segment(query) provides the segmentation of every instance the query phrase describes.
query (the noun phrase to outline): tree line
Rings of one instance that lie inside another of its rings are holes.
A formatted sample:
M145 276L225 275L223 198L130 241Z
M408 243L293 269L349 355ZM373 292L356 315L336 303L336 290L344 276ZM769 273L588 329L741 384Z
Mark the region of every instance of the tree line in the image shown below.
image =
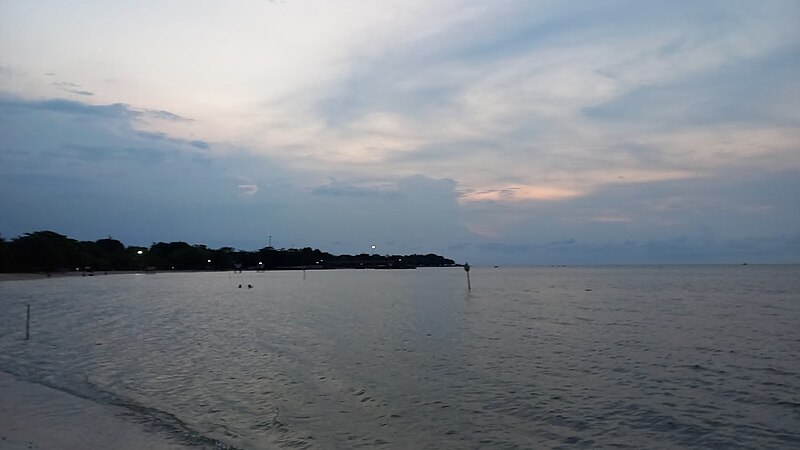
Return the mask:
M192 245L185 242L157 242L148 247L128 246L111 237L90 241L80 241L52 231L38 231L7 240L0 236L0 272L56 272L80 270L86 271L191 270L264 270L310 268L405 268L454 266L454 261L436 254L416 255L381 255L375 254L335 255L308 247L300 249L278 249L266 247L253 251L240 250L229 247L213 249L201 244Z

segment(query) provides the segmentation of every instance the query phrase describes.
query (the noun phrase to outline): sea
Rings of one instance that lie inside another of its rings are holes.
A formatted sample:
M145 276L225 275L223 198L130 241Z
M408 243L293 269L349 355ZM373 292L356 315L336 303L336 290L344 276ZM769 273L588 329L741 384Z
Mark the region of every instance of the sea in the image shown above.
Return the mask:
M800 265L743 265L739 266L661 266L472 268L469 290L463 268L421 268L413 270L344 270L133 274L0 282L0 370L86 399L123 408L131 420L197 447L256 449L280 448L327 449L735 448L800 448ZM25 340L26 305L31 309L30 340Z

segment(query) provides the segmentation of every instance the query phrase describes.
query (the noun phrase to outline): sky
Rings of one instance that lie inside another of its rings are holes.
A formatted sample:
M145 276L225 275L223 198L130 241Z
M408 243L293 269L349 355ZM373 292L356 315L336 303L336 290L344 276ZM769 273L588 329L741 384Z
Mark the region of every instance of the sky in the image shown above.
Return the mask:
M7 239L38 230L52 230L86 241L112 236L132 246L175 240L252 250L271 244L278 248L313 247L332 252L396 254L433 252L476 265L566 264L799 263L800 255L800 2L793 0L623 1L471 0L209 1L0 1L0 234Z

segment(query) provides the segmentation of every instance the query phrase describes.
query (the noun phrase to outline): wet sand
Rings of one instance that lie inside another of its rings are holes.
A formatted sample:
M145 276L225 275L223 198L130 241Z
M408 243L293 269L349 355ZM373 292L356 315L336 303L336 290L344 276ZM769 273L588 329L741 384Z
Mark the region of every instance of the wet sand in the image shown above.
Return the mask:
M48 278L45 274L41 273L0 273L0 282L7 281L11 281L30 280Z
M173 433L137 422L135 416L123 407L99 403L37 383L20 380L13 375L0 371L0 450L60 449L119 449L124 450L147 449L194 449L215 447L199 445L195 442L187 443ZM46 274L42 273L0 273L0 282L12 282L82 276L82 271ZM132 271L110 272L106 275L137 273ZM93 276L105 276L101 272Z
M79 271L73 272L54 272L49 275L44 273L0 273L0 282L9 281L14 281L35 280L51 278L53 279L66 277L85 276L102 276L120 274L143 273L139 271L119 271L97 272L93 273L93 275L85 275L85 272Z
M145 425L123 418L126 412L125 408L100 404L45 386L19 380L7 373L0 372L0 450L53 449L118 449L122 450L147 449L186 449L199 447L182 443L168 433L147 429Z

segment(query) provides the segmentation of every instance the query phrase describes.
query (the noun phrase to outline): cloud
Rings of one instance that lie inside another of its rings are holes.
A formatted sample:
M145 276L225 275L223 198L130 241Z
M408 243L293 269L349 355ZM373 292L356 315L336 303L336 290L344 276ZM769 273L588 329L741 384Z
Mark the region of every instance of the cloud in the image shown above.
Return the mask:
M136 130L135 134L140 137L148 140L155 141L169 142L184 145L189 145L197 149L203 150L207 150L211 148L211 145L207 142L200 140L189 140L171 136L166 133L162 132L150 131Z
M6 150L7 163L12 164L17 161L30 167L38 163L43 169L58 170L58 164L103 164L126 161L144 164L157 164L177 155L194 157L201 155L198 150L202 145L177 138L170 137L163 133L137 130L139 110L121 104L95 105L65 99L39 100L28 100L0 94L0 115L3 119L0 129L4 136L0 143Z
M510 185L500 189L495 189L480 191L472 191L463 194L460 199L465 202L494 201L510 202L521 201L549 201L560 200L577 197L583 194L579 191L550 186Z
M192 122L193 119L186 118L168 111L160 110L155 110L147 109L140 112L142 114L150 118L152 118L170 121L183 122Z
M241 3L221 11L198 3L190 20L177 24L156 20L145 8L75 9L54 5L57 23L42 15L0 18L20 39L0 40L0 51L14 70L0 78L0 114L5 175L17 178L60 170L94 180L147 167L162 185L177 190L175 210L197 219L190 206L213 203L218 217L228 215L241 236L261 236L265 227L290 240L337 242L345 249L366 238L399 246L428 245L459 247L462 256L507 255L508 261L536 260L540 252L558 260L559 253L547 244L576 239L563 250L569 258L597 261L618 250L630 260L658 259L658 253L706 240L708 251L724 256L725 243L792 236L800 221L792 202L800 188L792 179L800 172L798 116L800 64L795 2L561 2L393 1L370 4L348 1L332 4L287 3L277 12L270 5ZM103 31L114 34L118 46L87 46L82 66L63 57L76 42L87 42ZM98 86L89 102L60 99L62 88L81 90L81 86ZM55 85L40 74L52 70L75 85ZM177 33L198 43L188 50L172 37ZM190 192L202 192L207 198L191 200Z
M258 186L254 184L239 184L238 187L240 190L241 194L247 196L251 196L255 195L258 191Z
M383 253L427 252L449 237L470 235L459 221L456 182L416 176L390 180L332 180L319 191L308 173L294 171L273 160L236 148L197 149L195 143L160 132L137 130L137 118L126 109L112 113L71 102L49 103L5 100L0 103L0 198L7 213L0 217L0 229L9 236L35 229L52 228L79 238L94 238L112 233L129 243L146 243L158 240L178 240L250 248L262 247L265 233L274 234L276 245L289 247L293 243L352 252L363 251L365 240L379 244ZM353 188L381 187L385 195L353 195Z
M675 82L640 86L598 105L588 107L584 111L588 117L609 122L630 121L644 122L651 128L670 130L707 125L714 126L722 124L770 125L797 126L800 122L800 114L785 109L784 105L800 100L800 94L795 81L800 74L800 47L779 49L745 60L735 59L693 76L679 78Z
M311 236L324 235L331 242L341 242L343 247L365 252L372 243L380 243L381 253L396 253L441 251L445 243L453 239L466 239L472 235L463 224L457 201L456 182L446 179L434 179L419 175L415 175L394 180L358 180L346 181L330 180L328 184L314 187L303 203L292 206L285 214L311 217L295 227ZM320 218L324 218L324 226L320 226Z
M351 183L339 182L335 179L331 179L328 184L315 187L312 190L313 195L339 197L397 197L399 194L396 185L384 183L377 184L373 183L363 183L359 186Z
M83 96L93 96L95 93L85 90L81 89L80 85L73 83L69 82L65 82L53 82L52 84L61 88L63 91Z
M43 111L83 116L114 118L124 120L143 120L154 119L178 122L191 122L192 120L167 111L159 110L137 109L122 103L99 105L91 104L73 100L61 99L32 100L15 97L0 93L0 107L4 110L37 111ZM164 137L166 133L142 131L143 135L157 136ZM195 140L200 145L202 149L203 141Z
M800 212L791 206L794 197L800 190L800 170L765 173L739 170L715 177L689 180L665 180L657 183L635 184L622 183L606 187L589 195L560 202L545 202L521 204L473 203L465 204L463 215L470 229L480 230L488 242L524 244L531 246L527 257L540 258L534 247L542 243L562 240L566 235L577 239L591 247L601 242L619 243L631 240L639 242L668 240L669 236L681 236L712 242L725 242L738 239L756 239L797 234L793 230L800 221ZM653 247L651 251L641 250L640 260L646 256L656 260L659 247ZM602 253L596 252L584 262L603 258Z
M629 240L613 242L580 242L571 240L540 245L493 243L479 245L480 250L486 253L486 260L510 264L591 264L601 259L608 264L679 264L689 260L698 263L724 263L728 264L778 262L793 263L800 252L800 235L771 238L710 239L696 236L682 236L665 239L643 240ZM453 248L453 252L458 252L459 248Z
M37 229L53 229L82 238L92 238L93 234L106 235L112 232L129 242L146 244L154 240L174 239L224 242L226 234L240 223L249 223L252 205L242 204L244 200L229 186L244 185L239 189L250 196L256 193L259 184L274 184L286 171L262 158L242 158L242 154L233 152L215 157L198 148L197 143L155 132L141 132L133 108L119 107L105 108L68 101L49 102L14 99L4 96L0 101L0 199L7 211L0 219L0 227L4 234L13 235ZM239 182L254 167L271 167L269 176L260 175L252 183Z
M85 162L94 163L111 160L128 160L144 164L154 164L165 160L168 152L167 149L147 147L113 147L79 144L65 144L61 147L69 152L77 158ZM63 153L62 156L68 155L70 153Z
M88 116L112 118L134 118L140 113L129 108L125 105L120 103L105 105L93 105L76 101L61 99L35 100L27 100L5 96L0 96L0 108L7 110L43 111Z
M462 203L485 201L513 203L549 199L563 201L590 194L617 183L653 183L715 176L728 168L751 166L753 153L763 154L762 171L796 164L797 133L785 118L791 117L791 101L783 93L795 92L792 29L782 15L794 8L786 2L768 7L714 3L700 6L682 2L681 7L629 3L555 6L511 1L498 8L477 8L406 39L394 38L384 50L349 59L350 69L321 89L266 106L263 117L280 117L280 121L264 121L264 150L299 167L323 166L330 175L367 178L376 172L389 179L417 174L458 180ZM758 34L755 40L743 37Z
M615 215L600 215L592 217L589 221L596 222L619 223L631 222L631 219L627 217L619 215Z

